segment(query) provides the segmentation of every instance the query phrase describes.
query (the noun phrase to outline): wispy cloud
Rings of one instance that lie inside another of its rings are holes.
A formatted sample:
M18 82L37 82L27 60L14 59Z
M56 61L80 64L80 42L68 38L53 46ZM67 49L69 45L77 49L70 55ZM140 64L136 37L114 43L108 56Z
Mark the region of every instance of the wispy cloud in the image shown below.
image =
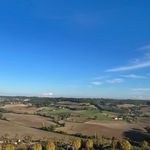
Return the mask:
M120 83L124 82L124 79L120 78L114 78L116 79L107 80L106 82L111 84Z
M145 68L150 67L150 60L139 64L131 65L122 67L114 68L106 70L106 72L116 72L127 71L141 69Z
M143 79L147 77L145 76L133 74L129 74L127 75L122 75L122 77L127 78L142 79L143 77Z
M48 93L43 93L39 96L42 97L52 97L53 95L53 93L51 92L46 92Z
M142 69L150 67L150 45L147 45L140 48L140 49L145 51L143 56L139 58L135 58L133 59L131 64L125 66L110 68L112 69L107 69L106 72L117 72L128 71Z
M101 85L103 83L100 81L92 81L91 84L94 85Z

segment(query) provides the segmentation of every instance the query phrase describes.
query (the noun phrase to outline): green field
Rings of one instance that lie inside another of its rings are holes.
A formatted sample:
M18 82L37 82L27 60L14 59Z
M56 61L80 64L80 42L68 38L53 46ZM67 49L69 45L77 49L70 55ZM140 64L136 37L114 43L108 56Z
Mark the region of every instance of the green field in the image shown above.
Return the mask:
M82 117L87 117L92 119L101 120L112 120L112 117L108 115L98 111L99 110L76 110L62 109L58 109L50 107L51 108L46 108L42 110L39 112L37 113L44 116L57 116L63 113L70 113L72 115L76 115Z
M81 116L92 118L95 118L97 120L111 120L113 119L109 116L103 113L96 110L82 110L74 112L78 114Z

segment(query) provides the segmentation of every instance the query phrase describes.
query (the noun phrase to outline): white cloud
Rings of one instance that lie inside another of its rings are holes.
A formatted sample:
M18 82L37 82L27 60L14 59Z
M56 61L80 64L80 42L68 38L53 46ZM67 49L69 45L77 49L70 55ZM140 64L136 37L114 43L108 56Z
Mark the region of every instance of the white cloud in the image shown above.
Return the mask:
M129 74L127 75L122 75L122 77L127 78L133 78L138 79L147 78L144 76L133 74Z
M145 51L143 55L143 57L137 58L133 58L132 63L128 65L119 67L115 67L110 69L107 69L106 72L119 72L124 71L137 70L146 68L150 67L150 45L145 45L147 46L144 46L138 49L144 50Z
M92 81L91 84L94 85L101 85L103 83L100 81Z
M53 93L51 92L46 92L48 93L44 93L39 96L41 97L52 97L53 95Z
M125 71L136 70L145 68L150 67L150 60L142 63L126 66L120 67L119 67L106 70L106 72L118 72Z
M124 82L124 79L120 78L114 78L116 79L107 80L106 82L111 84L120 83Z

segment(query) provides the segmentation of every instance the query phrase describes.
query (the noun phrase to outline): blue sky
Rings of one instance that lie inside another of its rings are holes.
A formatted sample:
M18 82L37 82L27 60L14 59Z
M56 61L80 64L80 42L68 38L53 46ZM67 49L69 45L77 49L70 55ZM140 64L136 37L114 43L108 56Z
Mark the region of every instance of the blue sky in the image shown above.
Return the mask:
M60 0L11 0L0 1L0 95L26 95L49 96L85 97L102 97L125 98L129 98L150 99L150 18L149 20L150 12L150 0L102 0L97 0L93 1L89 0L68 0L64 1Z

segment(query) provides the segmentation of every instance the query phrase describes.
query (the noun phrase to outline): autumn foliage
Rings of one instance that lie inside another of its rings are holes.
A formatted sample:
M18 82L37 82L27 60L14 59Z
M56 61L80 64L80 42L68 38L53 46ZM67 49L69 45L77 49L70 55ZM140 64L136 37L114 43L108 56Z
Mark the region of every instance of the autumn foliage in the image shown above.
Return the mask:
M81 140L79 139L75 139L73 142L73 147L76 149L74 150L78 150L81 146Z
M55 150L55 148L56 148L54 143L50 141L48 141L46 145L46 150Z

